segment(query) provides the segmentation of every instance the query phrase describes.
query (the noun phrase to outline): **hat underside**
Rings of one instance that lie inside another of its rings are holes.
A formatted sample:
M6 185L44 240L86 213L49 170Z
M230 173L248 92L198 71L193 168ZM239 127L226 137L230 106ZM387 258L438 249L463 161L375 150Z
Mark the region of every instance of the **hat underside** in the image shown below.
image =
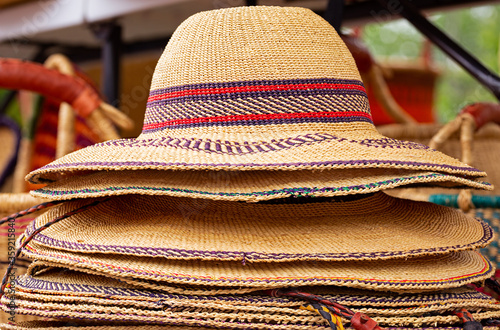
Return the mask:
M85 211L55 224L33 237L33 242L48 248L72 252L118 254L184 260L218 260L252 262L266 262L368 260L403 258L435 254L445 254L452 251L471 250L486 246L493 238L493 230L479 218L474 219L457 210L425 202L414 202L391 197L382 192L351 201L323 202L273 204L237 203L225 201L194 200L189 198L155 197L127 195L113 198ZM92 200L84 199L65 203L41 215L26 230L27 237L50 221L92 202ZM332 239L333 232L337 238Z

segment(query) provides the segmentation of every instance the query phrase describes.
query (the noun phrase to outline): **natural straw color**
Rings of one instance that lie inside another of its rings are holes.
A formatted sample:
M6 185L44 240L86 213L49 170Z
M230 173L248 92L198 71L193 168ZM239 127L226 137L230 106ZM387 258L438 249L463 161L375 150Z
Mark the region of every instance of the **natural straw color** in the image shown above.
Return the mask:
M152 325L141 325L137 326L131 325L125 325L118 323L110 325L102 325L104 322L84 323L82 325L82 320L78 323L73 321L69 324L63 321L35 321L33 322L23 322L16 325L4 324L0 324L0 329L11 330L29 330L33 329L54 330L70 330L74 329L93 330L111 330L113 329L126 330L193 330L202 328L205 329L212 329L214 328L200 327L170 326ZM426 327L420 328L416 327L412 327L407 329L418 330L461 330L461 327ZM497 330L499 327L483 326L483 330ZM405 328L397 327L398 328L385 327L389 330L402 330Z
M70 173L76 170L131 170L146 169L165 170L169 169L192 170L210 169L239 170L280 170L366 168L394 168L441 172L466 177L484 176L484 173L423 145L389 139L378 133L372 123L367 97L353 58L333 28L322 18L305 8L257 7L232 8L198 13L186 20L172 36L155 70L142 133L137 139L115 140L82 149L31 173L27 178L34 183L43 181L49 173Z
M86 319L117 320L116 315L127 316L127 320L148 321L152 323L181 324L193 324L194 319L202 325L235 327L234 320L238 320L238 328L252 326L270 329L275 325L286 324L293 328L301 324L322 326L325 321L310 311L299 309L303 301L291 299L257 295L217 296L183 296L138 289L108 278L88 275L56 269L50 269L33 276L29 275L19 278L16 285L16 300L21 313L63 317L77 314ZM348 301L355 312L359 311L371 316L382 325L400 326L439 325L456 323L458 318L452 315L440 316L457 308L464 308L473 313L476 320L500 316L500 304L492 298L471 289L462 288L455 293L447 292L424 295L405 295L401 297L381 292L374 295L367 291L357 291L356 295L344 294L327 294L322 297L343 304ZM374 308L372 300L385 301L384 308ZM334 292L336 288L325 288ZM8 302L9 295L3 302Z
M152 310L137 309L132 306L124 307L114 307L80 303L76 304L54 303L25 300L21 298L16 300L18 313L24 314L55 318L74 318L86 320L114 321L123 322L123 321L156 324L195 326L237 329L299 330L304 329L310 330L315 329L330 329L322 317L311 312L307 315L280 314L275 312L239 311L221 311L216 309L197 307L199 308L169 308ZM424 311L424 315L408 316L373 316L372 319L381 325L398 326L410 326L451 325L459 322L458 316L447 314L441 315L433 315ZM500 316L500 310L480 310L471 312L475 320L492 319ZM1 308L6 309L4 304L8 302L7 297L1 297L2 304ZM293 311L285 308L284 313Z
M443 173L388 169L344 169L333 171L318 171L298 170L293 173L282 171L179 171L167 170L160 172L154 170L122 171L111 171L95 172L87 174L83 173L77 176L62 177L42 188L31 192L33 196L55 200L137 194L157 196L161 195L219 200L242 201L253 202L292 196L338 196L370 193L405 186L471 187L481 189L493 189L486 183ZM51 179L57 179L55 174Z
M81 253L57 250L40 245L32 241L23 250L23 254L30 259L36 259L50 265L108 276L141 286L174 293L214 294L205 287L199 289L195 286L209 286L213 289L237 288L232 293L243 293L245 288L253 291L268 288L311 285L333 285L401 292L411 292L458 287L470 283L481 281L492 276L494 269L484 257L475 251L465 251L420 258L365 261L316 262L246 263L231 261L171 260L165 258L145 257L96 253ZM185 287L177 291L175 287L180 285Z
M137 308L157 309L161 306L192 308L210 308L222 310L261 311L287 313L302 315L310 315L309 311L291 310L304 304L304 301L283 297L273 297L257 293L231 296L219 295L207 296L170 294L157 291L143 289L106 277L74 272L59 268L44 269L39 267L35 274L31 273L18 277L16 281L16 296L25 299L48 302L83 303L116 306L133 306ZM376 312L367 313L373 315L413 315L427 311L435 311L454 310L460 304L471 311L481 309L500 310L500 303L493 298L472 288L465 287L422 294L397 294L388 292L348 289L330 286L321 288L307 287L301 288L302 291L317 294L324 298L355 309L377 308Z
M500 126L492 123L486 125L474 134L474 138L471 158L474 166L485 171L488 175L485 181L490 182L494 187L494 191L474 191L474 195L500 195L500 172L497 165L500 163L500 153L491 151L500 149ZM415 142L428 144L433 137L443 141L438 134L440 130L441 126L430 124L421 124L417 126L411 125L389 125L378 128L383 134L393 138L404 139L410 140ZM464 144L461 141L460 127L457 126L454 133L448 137L448 128L446 132L446 143L438 144L439 150L456 158L461 158ZM460 191L455 189L449 190L426 188L417 189L427 197L432 194L453 194L458 195ZM453 122L460 124L460 120L454 120ZM407 196L415 195L414 191Z
M468 216L457 210L424 202L415 202L393 198L381 192L355 201L317 202L298 204L254 204L201 200L184 198L136 196L130 195L113 198L93 208L55 224L34 237L34 242L50 248L75 252L129 255L174 259L233 260L247 262L277 262L323 260L368 260L400 258L445 253L462 250L470 250L486 246L493 238L492 229L482 221ZM50 221L89 203L88 199L63 203L40 216L27 230L27 236Z
M76 117L76 115L72 107L68 103L62 102L59 109L59 116L57 130L57 137L56 154L55 158L59 158L73 151L74 150L75 134L74 124ZM56 69L60 72L66 75L74 76L75 72L72 64L67 57L61 54L53 54L47 58L44 64L47 68Z

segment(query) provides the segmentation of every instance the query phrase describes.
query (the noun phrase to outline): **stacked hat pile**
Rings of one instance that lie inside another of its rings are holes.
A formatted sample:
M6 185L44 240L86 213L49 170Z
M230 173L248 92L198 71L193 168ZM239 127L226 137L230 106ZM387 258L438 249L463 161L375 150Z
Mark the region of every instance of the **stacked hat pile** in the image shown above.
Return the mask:
M437 205L394 198L381 191L398 186L425 184L489 189L488 184L475 180L486 174L422 145L389 139L379 134L372 124L366 94L351 56L331 25L304 8L244 7L198 13L184 22L173 35L156 67L142 133L138 138L109 141L74 152L28 175L31 182L48 184L34 195L64 201L36 219L20 240L23 255L34 260L27 275L20 277L1 299L5 309L15 293L17 312L39 316L108 322L248 329L333 329L349 321L356 329L374 329L373 319L382 326L427 327L450 327L471 316L480 321L500 317L500 306L494 300L466 286L489 278L495 270L476 250L492 241L492 231L487 225L456 210Z

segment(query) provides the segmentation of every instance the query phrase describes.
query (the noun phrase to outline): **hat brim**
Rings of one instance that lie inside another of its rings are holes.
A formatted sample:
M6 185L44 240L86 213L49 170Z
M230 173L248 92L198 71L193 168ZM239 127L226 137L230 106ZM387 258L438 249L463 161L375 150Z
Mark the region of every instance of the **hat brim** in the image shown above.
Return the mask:
M71 199L136 194L156 196L169 196L211 199L215 200L246 201L253 202L293 196L322 196L327 197L371 193L391 188L414 186L440 186L448 188L462 187L491 190L492 186L486 182L443 173L398 169L344 169L332 171L328 170L322 171L296 170L293 174L287 171L206 171L140 170L102 171L74 173L70 176L52 177L55 181L40 189L30 192L33 196L55 200L67 200Z
M415 292L458 287L467 284L481 281L492 276L494 270L489 261L476 251L464 251L419 258L364 261L349 261L331 262L317 261L307 262L303 261L275 263L264 262L243 264L237 261L174 260L162 258L141 257L126 255L114 255L98 253L81 253L51 249L31 241L22 251L26 257L44 262L48 265L113 277L143 287L172 292L179 292L179 285L183 286L180 292L195 294L210 294L217 289L227 289L226 293L239 293L279 287L313 285L331 285L400 292Z
M53 225L34 237L36 243L50 248L74 252L120 254L183 260L219 260L251 262L265 262L364 260L404 258L480 248L485 246L493 240L493 230L481 219L468 216L458 210L426 202L417 202L398 199L380 192L370 196L355 196L355 200L326 201L295 204L287 203L276 204L240 203L159 196L155 198L130 195L112 198L84 212L79 213ZM37 218L27 229L26 237L52 220L90 203L87 199L65 202Z
M271 323L271 319L279 315L286 317L293 317L301 322L308 318L313 324L317 320L315 313L298 308L305 302L298 300L266 296L254 294L226 296L222 295L208 296L184 295L175 295L148 290L142 290L109 278L69 271L64 269L51 269L34 276L26 275L19 277L16 282L16 299L20 299L25 306L26 301L55 303L63 310L69 310L73 304L92 306L101 313L118 308L122 308L132 315L149 312L160 321L162 314L157 311L165 304L178 310L180 322L188 314L184 312L194 309L225 313L240 313L246 315L261 314L261 322ZM382 325L429 324L441 320L440 324L453 323L448 317L441 318L436 314L452 311L458 308L464 308L482 318L500 316L500 307L493 298L472 289L466 289L428 294L396 295L382 291L374 296L372 291L357 290L340 290L332 286L324 290L331 293L320 295L325 298L371 316L376 320L380 319ZM36 311L42 307L38 304L33 303ZM305 288L301 291L311 293L311 288ZM294 320L289 320L289 324L294 324ZM412 323L407 319L413 317ZM478 313L479 309L484 314ZM420 316L427 313L426 317Z
M431 171L466 177L481 177L487 174L444 154L421 144L387 138L378 133L372 125L367 123L358 123L359 129L344 129L342 124L337 125L330 131L321 132L320 127L295 135L278 127L267 127L261 132L255 127L255 133L232 133L218 132L219 141L210 140L214 136L210 132L194 137L183 131L174 136L144 134L135 139L125 139L103 142L74 152L30 173L26 178L33 183L43 183L50 179L51 174L71 175L71 171L137 170L144 169L167 170L171 169L180 170L312 170L368 168L402 169L422 171Z

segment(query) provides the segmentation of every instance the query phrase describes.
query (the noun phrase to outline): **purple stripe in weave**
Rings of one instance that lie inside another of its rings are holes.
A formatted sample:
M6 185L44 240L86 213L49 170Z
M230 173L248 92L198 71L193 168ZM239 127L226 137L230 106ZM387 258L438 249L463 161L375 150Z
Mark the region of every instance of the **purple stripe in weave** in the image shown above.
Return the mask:
M276 119L254 120L228 121L207 122L184 124L166 126L161 128L151 129L143 129L142 133L146 134L168 129L181 129L197 127L222 126L243 126L266 125L294 124L313 123L336 123L359 122L364 122L373 123L371 119L363 116L352 116L350 117L321 117L299 118L286 118Z
M79 252L91 252L125 254L140 256L157 257L162 257L176 259L207 259L226 260L271 261L275 262L286 261L328 260L332 261L350 259L350 260L363 259L386 259L419 255L444 253L452 251L475 249L476 247L483 246L493 238L493 230L488 224L478 218L474 218L482 226L483 232L483 236L477 241L466 244L461 244L444 247L439 247L424 249L416 249L405 251L385 251L365 253L361 252L355 253L276 253L248 251L221 251L193 250L170 248L162 248L116 245L104 245L88 244L64 241L56 238L49 237L41 233L37 234L33 240L43 245L59 248L70 251ZM29 236L33 233L33 228L28 227L27 232Z
M189 295L168 294L164 292L147 289L117 288L116 287L79 284L74 283L70 284L63 283L39 279L26 275L16 278L17 286L24 289L31 290L41 290L45 291L79 293L94 293L109 296L134 297L145 297L153 299L176 299L212 301L222 301L248 303L262 303L285 304L296 299L291 298L263 296L258 295L236 296L211 296Z
M109 161L87 162L75 162L59 164L48 164L40 169L56 169L72 167L120 167L124 166L129 167L147 168L166 167L230 167L234 168L243 167L248 168L257 167L261 168L282 167L315 167L330 166L350 168L365 168L379 165L389 166L395 168L404 168L407 166L416 167L427 170L439 170L444 169L454 171L483 172L479 170L471 167L464 167L441 164L419 162L375 160L356 160L352 161L329 161L323 162L295 163L272 163L268 164L248 163L197 163L175 162L139 161L133 161L115 162Z
M213 102L221 100L238 100L268 98L278 98L301 97L315 96L334 95L359 95L367 97L366 91L347 89L313 89L311 90L284 90L262 91L240 92L214 94L188 95L165 99L148 101L146 108L149 109L154 108L160 105L172 105L182 103L202 101L205 102L211 101Z
M486 265L480 273L472 274L468 274L457 279L440 280L414 281L401 282L390 280L361 279L341 278L317 278L313 277L299 278L256 278L242 279L218 278L214 279L205 277L198 277L186 274L178 274L172 275L162 274L158 272L150 272L147 270L137 270L111 267L104 266L99 263L89 261L69 256L64 257L47 254L43 254L35 250L28 245L21 251L30 257L37 256L42 260L47 259L55 262L59 259L72 262L81 267L92 269L104 268L108 271L114 272L118 276L144 276L151 280L179 283L182 281L188 281L192 284L211 285L239 285L252 284L253 287L257 283L261 284L298 285L334 285L349 286L349 284L364 284L368 286L378 285L383 285L387 288L410 288L417 287L422 289L442 285L443 283L460 285L473 282L477 280L484 279L485 274L493 273L494 269L491 264L485 257L481 259L485 261Z
M225 82L211 83L189 84L170 87L162 89L151 90L149 95L154 96L166 93L183 91L187 90L202 89L221 88L225 88L247 86L257 86L262 85L266 86L296 84L322 84L326 83L333 84L351 84L360 86L364 86L362 82L358 80L323 78L315 78L313 79L297 79L275 80L257 80L247 81Z
M242 303L259 303L286 304L296 299L290 298L265 296L255 295L243 295L227 296L223 295L215 296L186 295L170 294L164 292L147 289L116 288L107 286L101 286L81 284L69 284L39 279L26 275L21 276L16 279L17 286L26 290L38 290L58 292L83 293L94 293L109 296L134 297L145 297L153 299L169 299L207 301L220 301ZM446 302L450 300L467 300L486 301L495 302L493 298L480 292L473 290L469 292L430 294L399 295L375 296L360 294L324 294L323 296L328 299L332 297L342 302L369 304L377 305L389 303L406 304L416 304Z

